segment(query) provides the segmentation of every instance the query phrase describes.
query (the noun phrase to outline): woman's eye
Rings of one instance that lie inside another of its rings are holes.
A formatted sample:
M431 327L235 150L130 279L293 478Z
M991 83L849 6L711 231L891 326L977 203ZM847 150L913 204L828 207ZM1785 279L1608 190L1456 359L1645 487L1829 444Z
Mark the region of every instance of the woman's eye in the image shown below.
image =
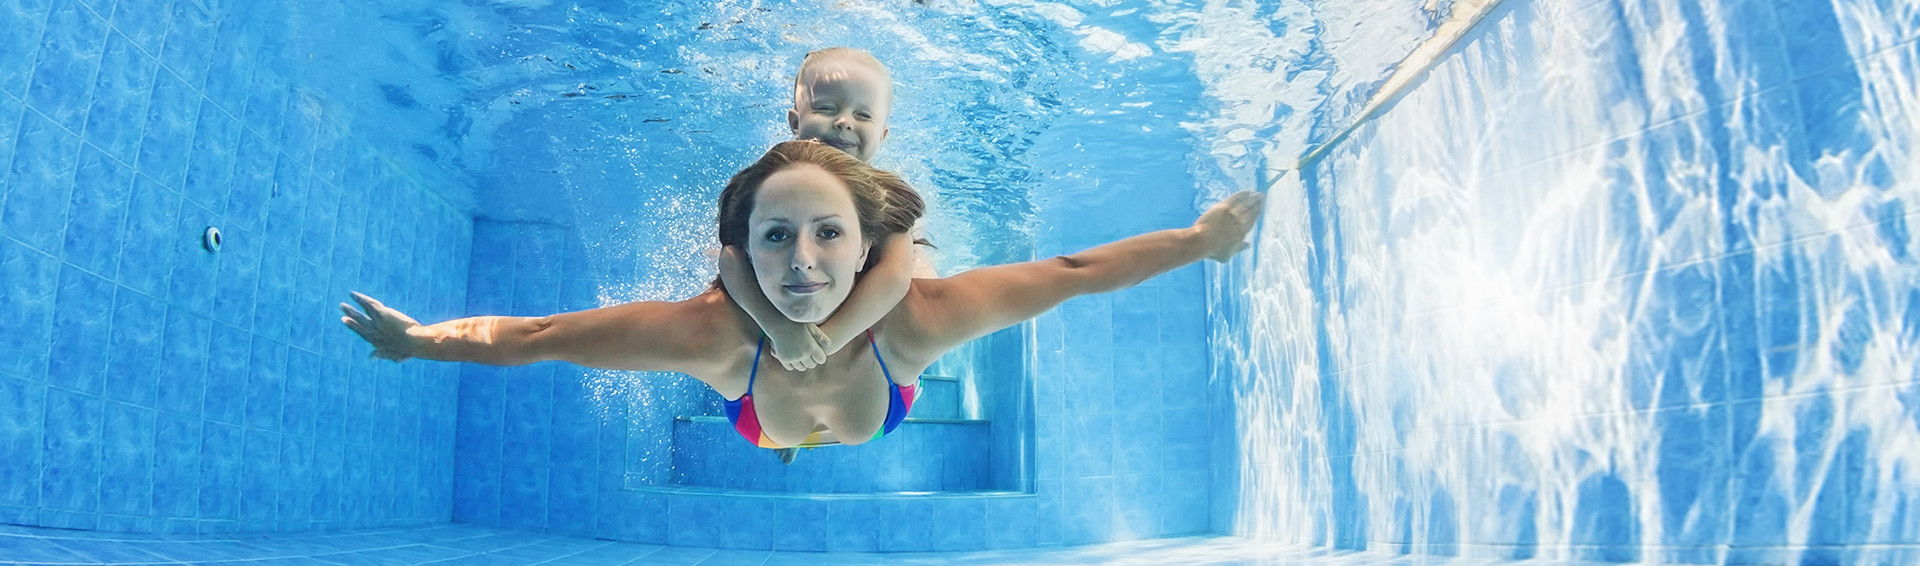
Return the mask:
M765 239L768 241L777 243L786 241L790 235L782 230L773 230L775 231L770 231L765 235Z
M835 239L841 236L841 232L836 228L825 228L820 231L820 238L830 240Z

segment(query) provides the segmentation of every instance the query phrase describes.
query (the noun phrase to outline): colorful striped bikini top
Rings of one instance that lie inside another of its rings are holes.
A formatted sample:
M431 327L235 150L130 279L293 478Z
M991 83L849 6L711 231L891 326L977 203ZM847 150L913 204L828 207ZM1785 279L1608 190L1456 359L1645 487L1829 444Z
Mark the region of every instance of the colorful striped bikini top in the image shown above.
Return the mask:
M738 399L724 400L727 417L742 436L759 447L773 449L786 448L768 438L762 430L752 399L753 384L757 376L758 361L766 340L764 334L757 345L750 377L748 391ZM888 411L883 426L869 441L879 438L897 428L909 412L916 396L917 385L898 385L892 380L869 329L867 334L875 356L889 385L892 385ZM810 447L837 444L839 442L820 442L820 432L813 432L796 447Z

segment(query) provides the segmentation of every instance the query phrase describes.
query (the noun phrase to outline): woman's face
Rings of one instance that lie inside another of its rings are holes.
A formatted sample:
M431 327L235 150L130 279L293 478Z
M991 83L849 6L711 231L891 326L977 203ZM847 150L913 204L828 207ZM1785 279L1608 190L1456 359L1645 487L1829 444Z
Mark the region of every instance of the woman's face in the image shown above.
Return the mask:
M842 304L855 284L855 277L864 264L869 247L861 234L856 208L846 184L816 164L799 163L773 173L761 185L748 220L748 254L762 293L789 319L804 323L821 323Z

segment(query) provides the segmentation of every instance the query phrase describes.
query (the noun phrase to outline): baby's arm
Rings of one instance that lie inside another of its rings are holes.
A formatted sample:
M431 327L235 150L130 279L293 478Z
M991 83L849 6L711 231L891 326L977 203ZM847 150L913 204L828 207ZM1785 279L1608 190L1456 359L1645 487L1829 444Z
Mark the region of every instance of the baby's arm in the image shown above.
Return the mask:
M774 357L790 370L803 371L824 363L827 353L823 349L826 341L815 325L794 322L778 311L757 285L749 263L734 245L722 248L719 258L720 275L728 290L728 294L757 324L773 343Z
M914 244L911 234L902 233L889 236L876 244L872 253L880 253L878 260L852 289L844 305L819 326L827 341L824 350L827 355L834 354L894 309L910 289L914 263Z

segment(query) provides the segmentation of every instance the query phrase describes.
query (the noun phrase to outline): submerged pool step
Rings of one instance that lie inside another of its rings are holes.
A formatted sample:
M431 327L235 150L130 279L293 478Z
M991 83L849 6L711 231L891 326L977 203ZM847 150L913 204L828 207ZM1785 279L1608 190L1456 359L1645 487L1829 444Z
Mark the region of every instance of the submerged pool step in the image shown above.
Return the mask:
M917 405L914 414L893 432L878 440L855 446L831 446L800 450L793 464L783 464L773 450L756 447L740 436L724 416L682 416L674 422L672 484L679 485L768 492L825 494L834 493L955 492L983 490L990 482L990 424L984 420L932 419L919 417Z
M916 418L939 419L966 419L963 400L964 391L958 378L938 375L922 375L915 404L909 416Z

